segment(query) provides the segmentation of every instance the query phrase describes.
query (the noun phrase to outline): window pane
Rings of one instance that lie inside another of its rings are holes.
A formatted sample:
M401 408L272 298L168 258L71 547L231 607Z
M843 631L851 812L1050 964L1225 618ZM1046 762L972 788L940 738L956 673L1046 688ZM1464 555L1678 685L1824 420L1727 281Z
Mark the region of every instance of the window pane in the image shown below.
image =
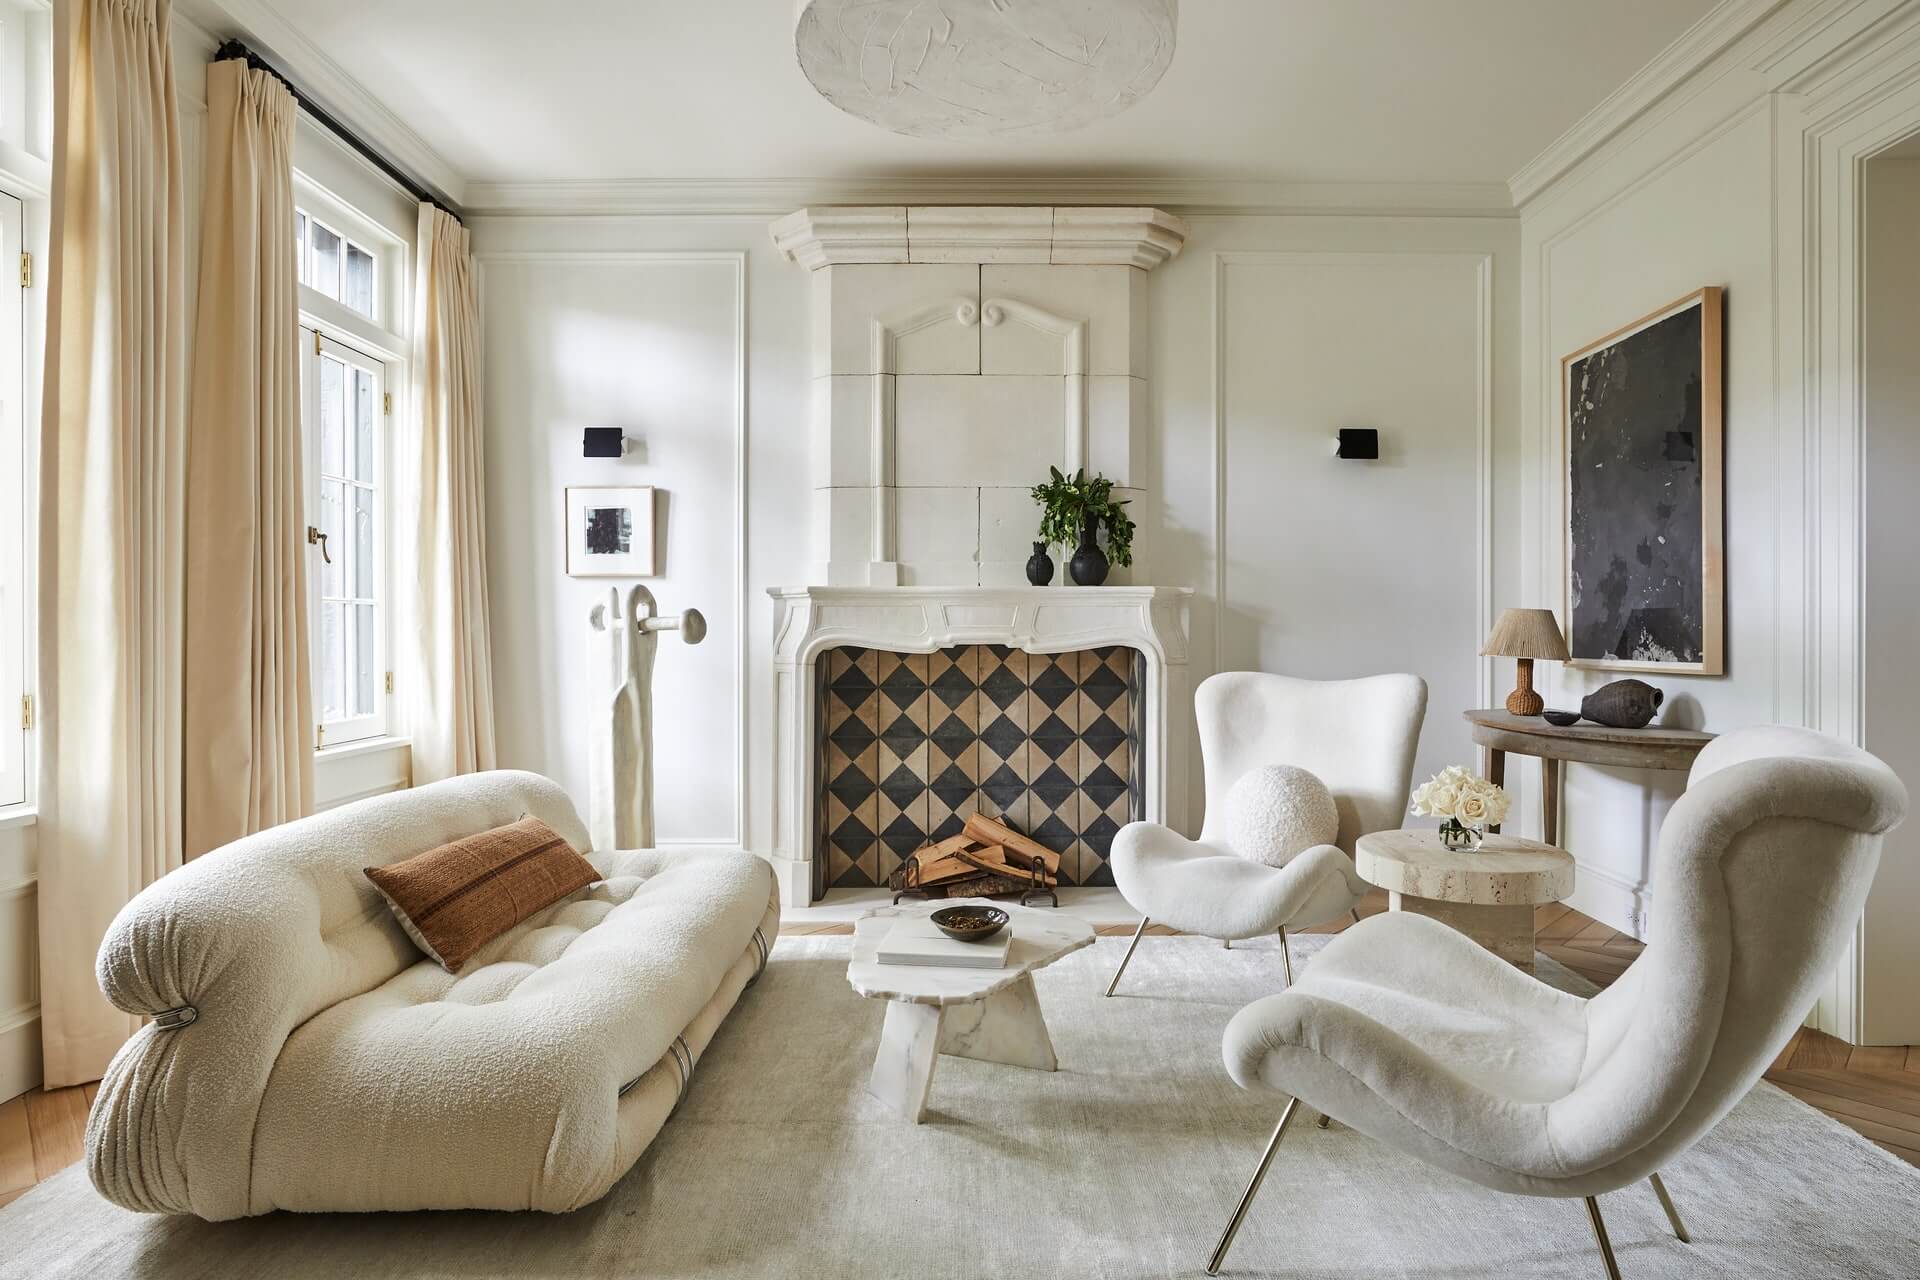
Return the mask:
M375 640L374 606L363 604L351 606L355 618L354 715L368 715L375 711L375 665L377 654Z
M372 319L374 300L374 257L357 245L347 242L345 288L342 300L350 307Z
M296 211L295 255L296 259L296 277L299 283L307 283L307 251L308 219L304 212Z
M324 596L337 598L347 594L346 570L350 552L345 535L345 483L334 480L323 480L321 486L321 529L327 536L327 551L333 563L322 565L322 592Z
M374 574L374 495L372 490L356 486L352 491L354 507L353 536L353 573L350 594L362 598L374 597L376 584Z
M340 611L345 607L336 603L326 603L321 606L321 631L320 652L315 657L322 674L322 722L343 719L347 713L344 704L345 682L345 635Z
M375 408L374 382L372 374L365 370L355 368L354 373L355 402L354 463L351 478L370 483L375 480L373 439Z
M335 359L323 357L320 361L320 468L323 475L346 476L345 399L346 367Z
M341 273L342 241L340 236L316 222L312 224L312 267L313 279L308 282L321 293L337 300L341 297L340 277Z

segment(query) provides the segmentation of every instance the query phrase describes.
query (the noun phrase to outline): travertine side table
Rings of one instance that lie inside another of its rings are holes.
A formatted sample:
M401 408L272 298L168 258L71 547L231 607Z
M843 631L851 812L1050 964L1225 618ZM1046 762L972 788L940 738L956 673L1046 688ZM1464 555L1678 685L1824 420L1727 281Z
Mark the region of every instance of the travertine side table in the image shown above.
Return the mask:
M1543 843L1505 835L1489 835L1477 851L1448 851L1433 831L1393 830L1362 835L1356 845L1356 869L1363 879L1390 892L1390 910L1420 913L1449 925L1524 971L1532 972L1535 949L1534 919L1536 906L1566 898L1575 886L1575 862L1565 851Z

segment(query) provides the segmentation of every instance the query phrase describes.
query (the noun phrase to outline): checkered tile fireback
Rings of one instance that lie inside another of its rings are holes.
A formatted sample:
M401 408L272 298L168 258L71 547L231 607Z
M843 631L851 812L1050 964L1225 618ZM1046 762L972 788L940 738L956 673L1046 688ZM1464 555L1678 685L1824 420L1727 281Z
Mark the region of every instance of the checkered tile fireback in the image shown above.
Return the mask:
M1106 857L1118 828L1141 815L1145 660L1135 649L1113 646L1042 656L999 645L971 645L917 655L845 647L819 657L818 769L820 793L817 859L825 888L879 886L901 859L926 844L958 833L966 816L977 812L1000 818L1062 854L1061 880L1068 885L1112 884Z

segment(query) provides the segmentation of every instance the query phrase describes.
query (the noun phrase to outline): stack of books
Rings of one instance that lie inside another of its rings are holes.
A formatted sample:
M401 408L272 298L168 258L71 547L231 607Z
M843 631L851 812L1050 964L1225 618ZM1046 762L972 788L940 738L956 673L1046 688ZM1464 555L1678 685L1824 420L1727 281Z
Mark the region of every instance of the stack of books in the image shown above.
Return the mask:
M976 942L960 941L947 937L924 914L899 918L881 941L875 957L880 964L930 967L996 969L1005 968L1014 929L1010 924L992 938Z

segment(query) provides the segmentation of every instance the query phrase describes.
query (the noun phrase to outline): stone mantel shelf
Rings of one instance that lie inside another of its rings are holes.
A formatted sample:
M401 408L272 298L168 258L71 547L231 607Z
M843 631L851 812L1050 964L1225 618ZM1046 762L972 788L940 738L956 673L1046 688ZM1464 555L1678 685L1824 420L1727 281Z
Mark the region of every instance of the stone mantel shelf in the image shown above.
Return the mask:
M1056 653L1107 645L1127 645L1141 650L1158 664L1186 665L1190 588L1139 586L1077 587L818 586L769 588L776 609L774 653L776 662L811 664L823 650L850 644L900 652L926 652L957 645L992 642L1035 653Z
M1162 587L805 586L769 589L773 602L773 864L786 906L805 906L813 900L817 789L816 754L822 730L817 721L817 657L828 649L851 646L920 654L955 645L999 644L1043 655L1118 644L1141 651L1145 667L1142 805L1144 819L1184 829L1191 690L1188 672L1188 615L1193 589Z

